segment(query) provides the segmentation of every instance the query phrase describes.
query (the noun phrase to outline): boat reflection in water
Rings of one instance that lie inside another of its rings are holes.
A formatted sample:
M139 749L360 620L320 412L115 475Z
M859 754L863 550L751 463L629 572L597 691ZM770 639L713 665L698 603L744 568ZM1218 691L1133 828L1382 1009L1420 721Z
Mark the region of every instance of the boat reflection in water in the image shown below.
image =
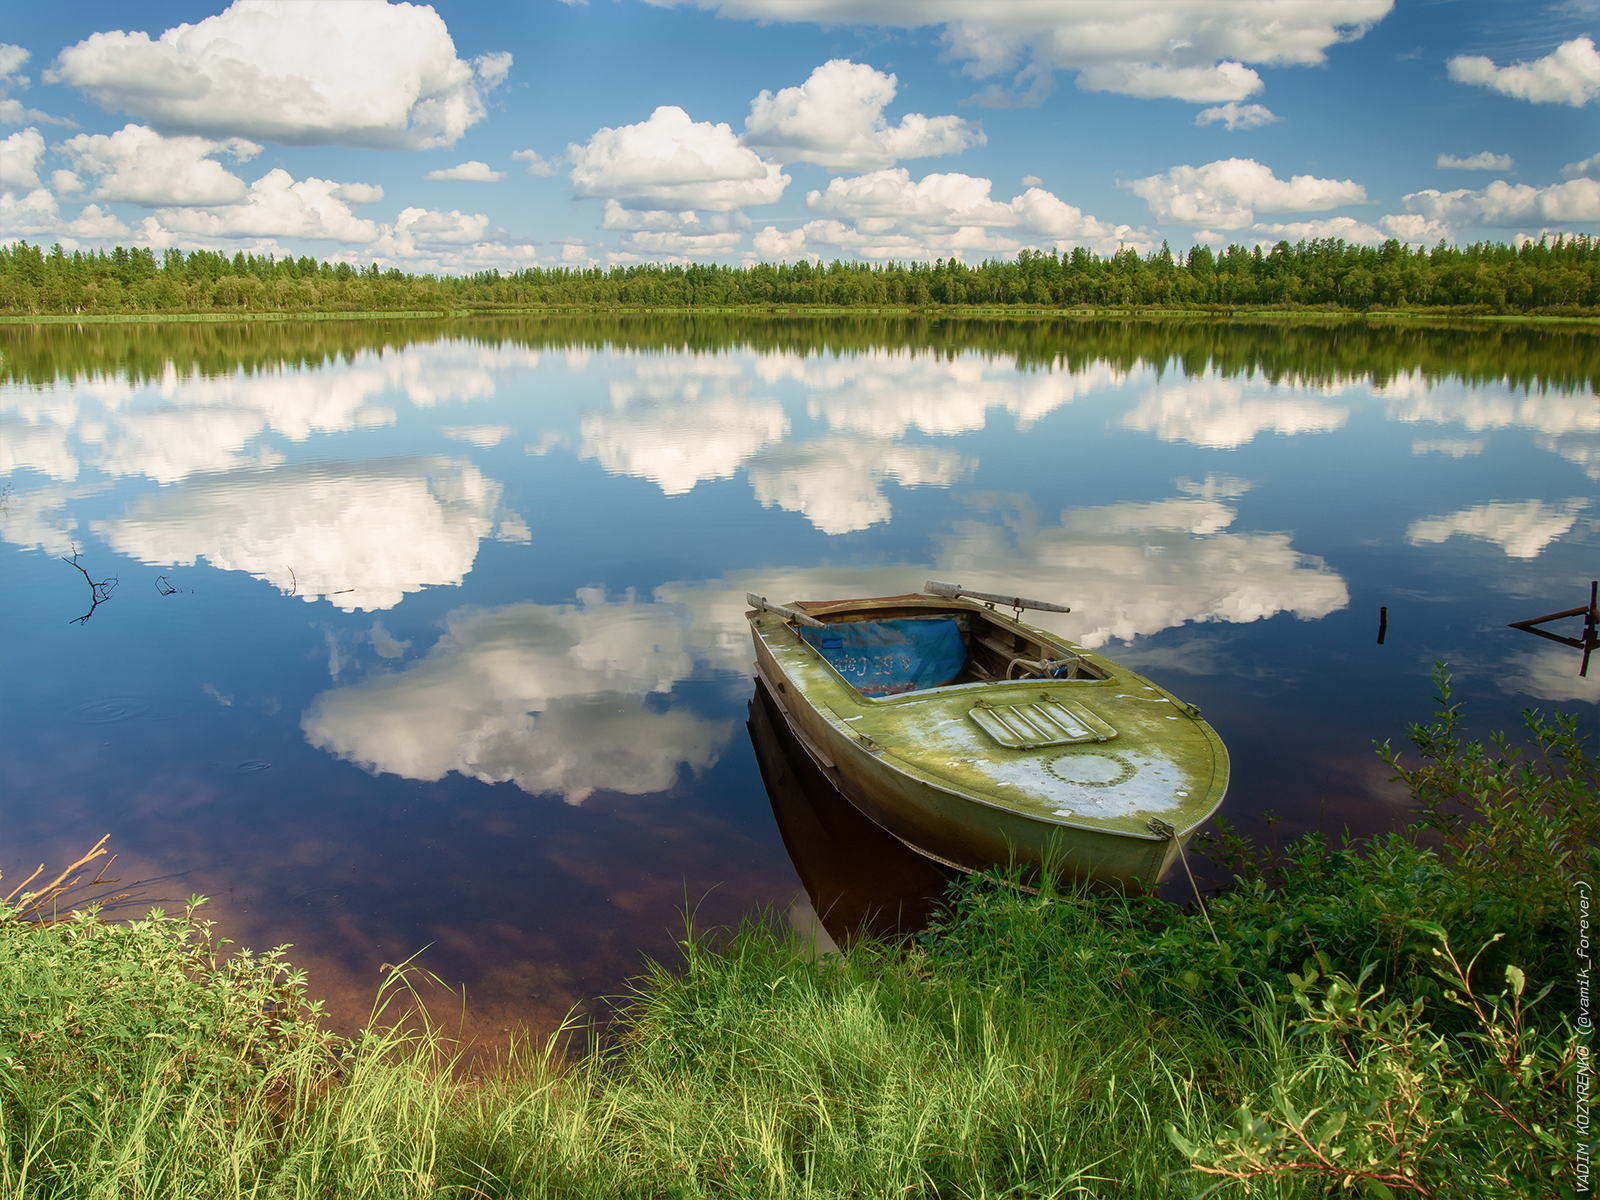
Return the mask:
M861 934L895 939L919 931L942 906L943 893L957 873L917 854L863 815L821 772L795 738L764 683L758 676L749 709L748 729L781 836L814 910L831 940L842 947ZM818 938L819 950L829 948Z

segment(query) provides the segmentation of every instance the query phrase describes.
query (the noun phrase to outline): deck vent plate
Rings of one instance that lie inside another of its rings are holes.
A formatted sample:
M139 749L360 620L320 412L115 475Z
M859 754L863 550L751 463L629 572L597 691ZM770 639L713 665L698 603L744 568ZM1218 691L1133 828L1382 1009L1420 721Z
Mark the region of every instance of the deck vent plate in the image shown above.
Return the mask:
M1109 741L1117 736L1117 731L1078 702L1071 701L1043 700L1037 702L1010 706L994 705L981 701L970 710L967 716L981 729L1002 746L1014 749L1032 749L1058 745Z

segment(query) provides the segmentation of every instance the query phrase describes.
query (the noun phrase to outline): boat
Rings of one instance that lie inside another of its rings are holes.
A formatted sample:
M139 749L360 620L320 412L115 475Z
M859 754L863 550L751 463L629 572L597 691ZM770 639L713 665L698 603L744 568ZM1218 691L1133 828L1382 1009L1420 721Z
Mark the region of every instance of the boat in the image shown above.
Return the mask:
M757 672L795 738L827 780L865 816L917 853L947 867L970 872L1001 864L1113 889L1152 889L1174 866L1194 832L1223 803L1229 778L1228 751L1196 707L1112 660L1021 620L1024 610L1070 612L1061 604L970 590L931 579L920 594L781 604L747 593Z

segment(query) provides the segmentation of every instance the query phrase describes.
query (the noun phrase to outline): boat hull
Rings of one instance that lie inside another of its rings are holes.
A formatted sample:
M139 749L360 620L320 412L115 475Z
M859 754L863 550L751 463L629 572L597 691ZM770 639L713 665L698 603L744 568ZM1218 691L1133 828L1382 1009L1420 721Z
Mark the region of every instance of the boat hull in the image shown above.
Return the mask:
M1137 808L1100 822L1041 810L1036 797L1008 803L1003 783L990 792L943 776L882 737L862 736L862 721L875 715L880 729L884 716L870 712L873 703L819 670L794 630L772 614L751 613L758 671L794 735L826 777L863 814L911 848L939 862L969 871L1007 863L1104 888L1154 887L1173 865L1197 826L1220 804L1226 789L1227 758L1219 738L1195 715L1181 718L1201 727L1212 770L1202 794L1163 807L1159 797L1136 799ZM989 697L1015 699L1017 684L942 689L944 703L956 701L962 712ZM1147 693L1161 690L1121 668L1106 683L1126 689L1136 679ZM1030 756L1026 750L1006 755L992 748L994 773ZM926 720L946 738L954 721L937 716L944 710L935 706ZM1182 703L1161 693L1162 701ZM1103 689L1094 699L1112 696ZM1107 756L1087 755L1098 763Z

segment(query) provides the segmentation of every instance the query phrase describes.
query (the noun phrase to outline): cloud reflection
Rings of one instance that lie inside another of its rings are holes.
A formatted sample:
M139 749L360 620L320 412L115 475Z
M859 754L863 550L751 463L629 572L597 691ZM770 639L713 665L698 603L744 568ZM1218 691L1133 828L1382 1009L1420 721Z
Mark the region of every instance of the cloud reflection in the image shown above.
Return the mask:
M598 588L581 591L577 605L518 604L493 610L461 609L446 616L446 632L424 657L396 671L318 695L300 722L309 743L372 771L434 781L453 771L490 783L512 781L529 793L553 793L576 805L599 789L638 795L667 790L677 781L680 765L698 773L714 765L732 735L733 725L652 701L695 672L696 658L689 645L690 613L680 605L638 602L631 596L608 600Z
M473 565L479 544L495 527L502 486L466 462L437 457L355 463L317 464L240 471L204 476L135 500L120 518L91 526L116 551L155 566L191 565L202 555L216 568L242 571L310 601L323 597L345 611L388 609L405 595L431 585L459 585Z
M1065 511L1055 523L1043 524L1026 498L987 497L977 502L978 514L937 539L938 553L933 566L912 563L736 572L719 581L671 583L656 590L657 600L687 605L695 614L693 642L706 659L732 670L747 670L752 654L744 615L746 590L780 601L894 594L919 589L929 575L979 589L1071 604L1072 614L1032 613L1026 619L1093 648L1191 623L1248 623L1288 612L1303 620L1318 620L1349 605L1346 582L1319 557L1294 550L1290 533L1230 531L1237 512L1219 500L1193 495ZM1212 477L1203 484L1186 484L1195 493L1236 494L1248 485L1244 481Z
M1419 372L1397 376L1376 392L1387 399L1388 418L1407 423L1457 424L1473 433L1502 428L1524 428L1533 432L1535 444L1579 466L1591 478L1600 479L1600 399L1582 392L1527 392L1520 395L1509 388L1465 385L1456 380L1433 382Z
M1244 385L1231 377L1212 376L1154 388L1143 396L1137 407L1125 415L1122 423L1127 428L1155 434L1161 441L1182 441L1210 448L1231 449L1247 444L1264 431L1285 435L1338 430L1348 421L1349 408L1299 396L1287 396L1274 393L1246 396Z
M1493 543L1513 558L1534 559L1551 543L1568 533L1590 501L1580 496L1559 504L1533 500L1518 502L1494 502L1465 509L1445 516L1414 521L1407 530L1406 541L1413 545L1439 544L1458 534Z

